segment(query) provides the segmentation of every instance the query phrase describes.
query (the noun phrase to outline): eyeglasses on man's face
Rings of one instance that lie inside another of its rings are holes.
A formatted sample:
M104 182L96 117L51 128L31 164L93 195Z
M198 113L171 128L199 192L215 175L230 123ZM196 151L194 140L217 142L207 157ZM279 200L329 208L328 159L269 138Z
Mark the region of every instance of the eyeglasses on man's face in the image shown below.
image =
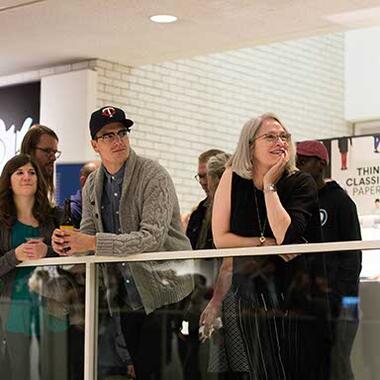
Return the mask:
M36 150L42 151L45 155L50 156L54 155L56 160L57 159L61 156L61 151L48 148L35 147L35 151Z
M266 143L271 144L275 144L279 140L283 143L287 143L290 141L291 135L292 134L286 133L277 134L271 133L268 133L261 135L254 138L249 142L251 143L259 139L263 139Z
M126 129L122 129L116 132L108 132L94 138L97 142L99 139L103 140L103 142L108 144L112 143L118 139L123 139L127 137L129 130L130 129L124 128Z
M196 181L200 183L206 181L207 181L207 174L201 174L197 173L194 177Z

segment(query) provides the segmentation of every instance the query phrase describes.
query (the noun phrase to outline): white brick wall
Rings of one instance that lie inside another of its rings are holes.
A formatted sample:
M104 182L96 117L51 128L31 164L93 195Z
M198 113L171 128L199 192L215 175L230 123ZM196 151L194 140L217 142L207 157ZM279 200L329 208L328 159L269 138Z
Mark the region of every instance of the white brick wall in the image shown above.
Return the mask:
M188 211L203 197L200 187L194 180L197 164L197 156L206 149L217 148L232 152L243 124L247 119L267 111L275 112L291 130L296 140L338 136L351 133L344 120L344 34L329 35L279 43L182 60L138 67L134 68L102 60L86 61L32 71L0 78L0 86L29 82L50 75L89 68L98 71L97 103L99 107L110 104L124 108L136 123L131 138L133 146L138 153L158 160L168 169L174 180L183 212Z
M252 48L133 68L114 63L98 60L91 61L89 66L98 72L98 106L112 104L124 108L136 123L130 139L137 153L157 159L168 169L174 180L179 197L182 211L189 211L204 195L193 178L197 165L197 156L206 149L220 148L232 153L242 125L249 118L268 111L276 112L290 129L296 139L331 137L350 133L344 119L344 34L336 34L279 43Z

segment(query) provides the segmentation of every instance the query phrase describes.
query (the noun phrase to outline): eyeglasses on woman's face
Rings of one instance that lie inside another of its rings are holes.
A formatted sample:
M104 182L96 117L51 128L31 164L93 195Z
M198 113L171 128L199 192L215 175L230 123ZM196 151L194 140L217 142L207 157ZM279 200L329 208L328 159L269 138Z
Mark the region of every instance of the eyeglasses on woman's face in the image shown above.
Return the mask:
M290 141L291 135L292 134L286 133L285 132L283 133L278 134L272 133L266 133L261 135L254 138L250 141L250 144L259 139L263 139L267 144L273 144L277 143L278 140L283 143L287 143Z
M129 129L125 128L126 129L122 129L116 132L108 132L96 137L95 140L98 141L99 139L103 140L103 142L107 144L111 144L112 143L118 139L120 139L122 140L128 136Z

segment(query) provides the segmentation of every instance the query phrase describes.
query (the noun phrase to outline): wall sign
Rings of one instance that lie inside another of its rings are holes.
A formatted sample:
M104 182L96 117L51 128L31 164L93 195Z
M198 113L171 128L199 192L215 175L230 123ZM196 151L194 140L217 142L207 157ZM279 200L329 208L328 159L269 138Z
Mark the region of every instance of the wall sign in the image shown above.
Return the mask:
M3 87L0 88L0 172L6 163L19 150L23 137L32 125L39 122L40 114L40 82L34 82L25 84Z

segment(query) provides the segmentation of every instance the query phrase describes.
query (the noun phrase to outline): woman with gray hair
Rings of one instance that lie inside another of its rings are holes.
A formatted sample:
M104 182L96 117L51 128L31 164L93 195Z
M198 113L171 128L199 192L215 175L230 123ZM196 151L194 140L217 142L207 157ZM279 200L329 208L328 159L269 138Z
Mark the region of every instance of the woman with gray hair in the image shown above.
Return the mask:
M208 185L209 205L206 211L199 234L197 246L202 249L210 249L215 248L212 238L211 227L211 219L213 199L221 177L225 169L227 162L232 155L222 152L210 158L207 163L207 181Z
M228 163L215 195L212 219L213 238L216 248L247 247L290 244L321 241L321 234L317 190L312 178L295 168L295 149L289 132L277 116L271 113L267 113L246 122L241 133L236 150ZM321 323L310 310L313 304L312 278L321 272L311 273L318 267L313 257L306 255L273 255L265 257L242 257L231 259L226 258L221 268L217 286L212 301L215 312L231 286L236 298L240 331L243 337L245 352L249 365L249 378L277 380L284 379L322 379L321 370L324 366L325 339L320 330Z
M227 163L231 156L232 155L222 152L210 158L207 164L207 168L208 186L211 198L213 199L220 180L225 170Z

